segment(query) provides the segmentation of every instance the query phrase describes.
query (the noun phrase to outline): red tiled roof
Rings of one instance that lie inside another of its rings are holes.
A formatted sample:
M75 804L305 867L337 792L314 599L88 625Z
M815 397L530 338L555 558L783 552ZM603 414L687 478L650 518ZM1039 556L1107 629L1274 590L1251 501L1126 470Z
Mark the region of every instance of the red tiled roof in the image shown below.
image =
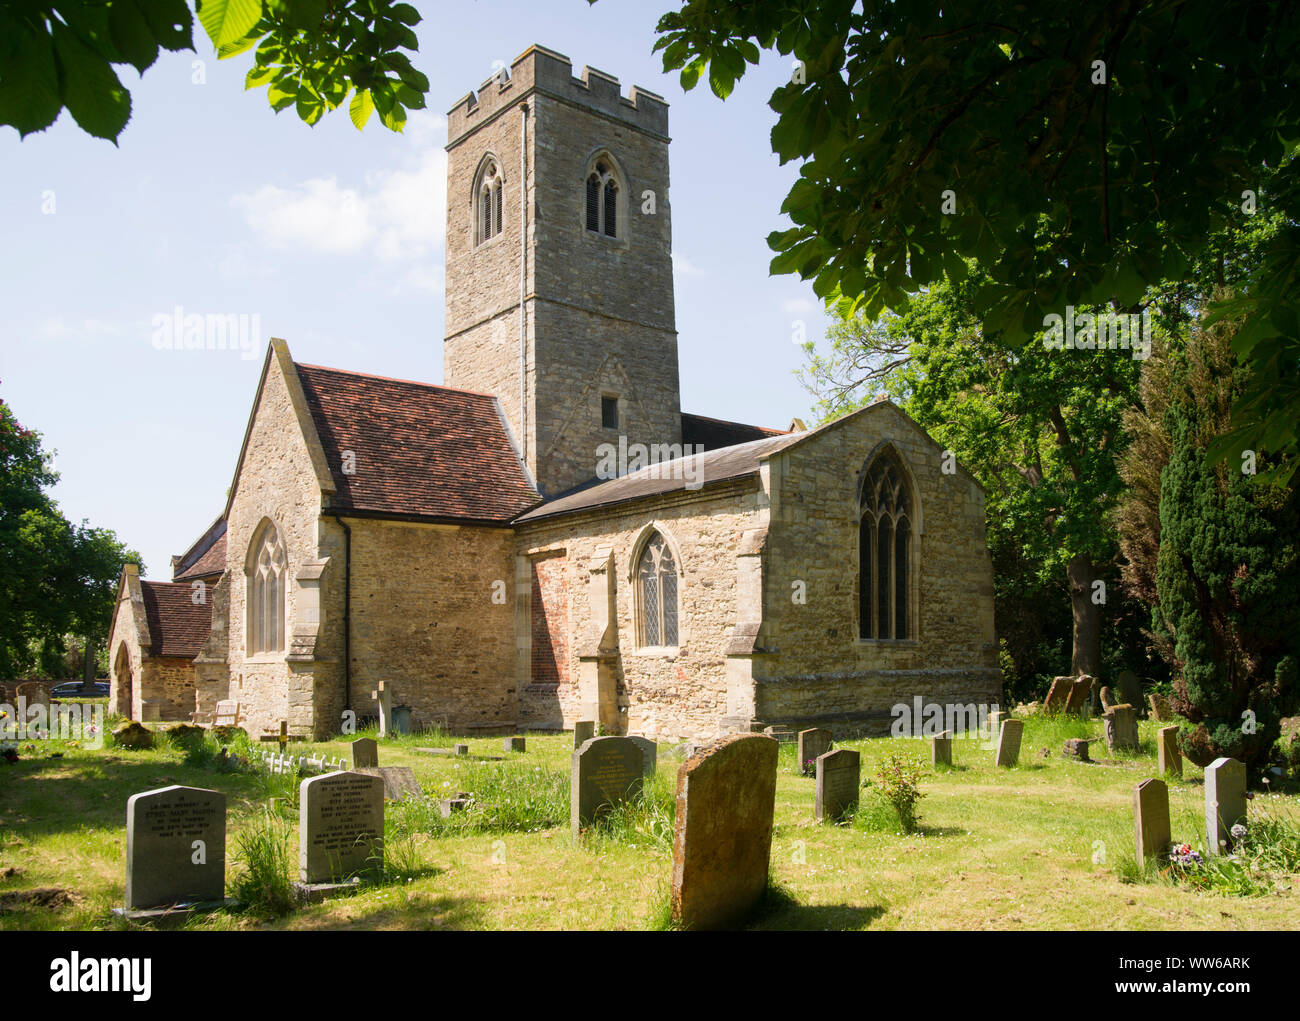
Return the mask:
M752 441L788 434L788 430L771 429L711 418L682 412L681 416L682 444L698 445L709 451Z
M219 532L214 540L207 534L182 558L173 574L173 582L222 574L226 567L226 524L223 518L219 524ZM203 549L202 542L210 539L210 545Z
M141 591L152 644L150 652L153 656L193 658L197 656L211 629L212 607L210 600L197 604L193 601L191 584L185 583L141 581Z
M505 523L539 502L514 452L495 399L489 395L302 364L295 366L337 489L324 513L347 510L378 514ZM355 453L355 472L347 475L343 470L343 451Z

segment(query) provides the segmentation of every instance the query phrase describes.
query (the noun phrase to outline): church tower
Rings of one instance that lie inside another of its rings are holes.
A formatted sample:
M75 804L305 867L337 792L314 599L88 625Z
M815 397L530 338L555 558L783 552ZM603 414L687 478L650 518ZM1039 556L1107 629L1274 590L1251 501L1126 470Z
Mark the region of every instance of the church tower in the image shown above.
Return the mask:
M497 395L530 471L544 495L553 496L595 477L603 444L680 444L680 399L671 254L667 105L661 97L634 87L623 97L618 80L588 67L575 79L569 58L535 45L461 101L448 114L445 385Z

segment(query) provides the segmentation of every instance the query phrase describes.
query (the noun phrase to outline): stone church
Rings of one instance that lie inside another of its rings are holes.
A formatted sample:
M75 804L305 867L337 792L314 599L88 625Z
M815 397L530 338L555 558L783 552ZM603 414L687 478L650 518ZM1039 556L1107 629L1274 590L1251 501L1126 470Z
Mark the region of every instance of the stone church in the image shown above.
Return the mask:
M771 725L821 724L840 731L883 732L897 703L994 703L1000 692L982 490L967 473L944 463L939 446L891 402L879 402L819 428L763 429L682 412L680 404L671 250L668 109L663 98L587 67L575 78L568 58L536 45L449 111L444 380L440 386L295 362L283 340L270 342L224 511L160 584L124 570L110 646L115 705L135 718L181 719L229 698L252 737L288 722L291 733L320 738L340 731L346 710L371 716L375 683L384 680L418 726L441 722L454 730L559 729L588 718L614 731L694 740Z

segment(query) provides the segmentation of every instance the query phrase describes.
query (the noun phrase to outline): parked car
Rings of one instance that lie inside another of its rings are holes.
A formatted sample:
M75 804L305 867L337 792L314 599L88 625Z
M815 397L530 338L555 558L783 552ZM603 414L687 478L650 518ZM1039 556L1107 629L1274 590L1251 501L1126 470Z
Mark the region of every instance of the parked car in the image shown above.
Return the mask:
M77 698L101 698L108 697L110 690L109 682L96 680L84 689L81 681L67 681L54 685L51 689L51 697L56 699Z

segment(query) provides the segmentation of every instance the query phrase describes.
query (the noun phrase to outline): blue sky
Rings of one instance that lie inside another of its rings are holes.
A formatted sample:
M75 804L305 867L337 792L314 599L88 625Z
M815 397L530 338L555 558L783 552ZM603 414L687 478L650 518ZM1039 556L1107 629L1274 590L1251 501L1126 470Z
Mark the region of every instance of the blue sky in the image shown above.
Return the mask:
M297 361L442 383L445 116L454 102L535 42L566 54L579 74L584 63L663 95L670 104L675 283L683 410L780 428L813 404L792 374L803 358L791 335L798 319L819 339L827 323L808 283L768 275L767 233L786 226L778 208L797 172L771 155L768 96L791 73L786 61L767 55L722 103L702 84L688 95L651 52L657 18L669 6L616 0L509 3L481 0L418 5L424 16L415 64L430 77L429 107L397 135L373 121L359 133L341 109L310 129L290 111L273 115L262 90L242 91L251 53L219 62L196 24L196 53L166 54L139 79L131 69L118 71L133 95L134 113L117 147L81 133L65 112L51 129L20 142L12 128L0 128L0 261L4 314L0 324L0 392L23 425L40 431L62 477L53 494L68 517L111 529L144 556L148 577L170 578L170 556L184 551L223 509L268 337L284 337ZM156 318L179 307L186 313L257 315L261 333L255 358L233 351L159 351L152 342Z

